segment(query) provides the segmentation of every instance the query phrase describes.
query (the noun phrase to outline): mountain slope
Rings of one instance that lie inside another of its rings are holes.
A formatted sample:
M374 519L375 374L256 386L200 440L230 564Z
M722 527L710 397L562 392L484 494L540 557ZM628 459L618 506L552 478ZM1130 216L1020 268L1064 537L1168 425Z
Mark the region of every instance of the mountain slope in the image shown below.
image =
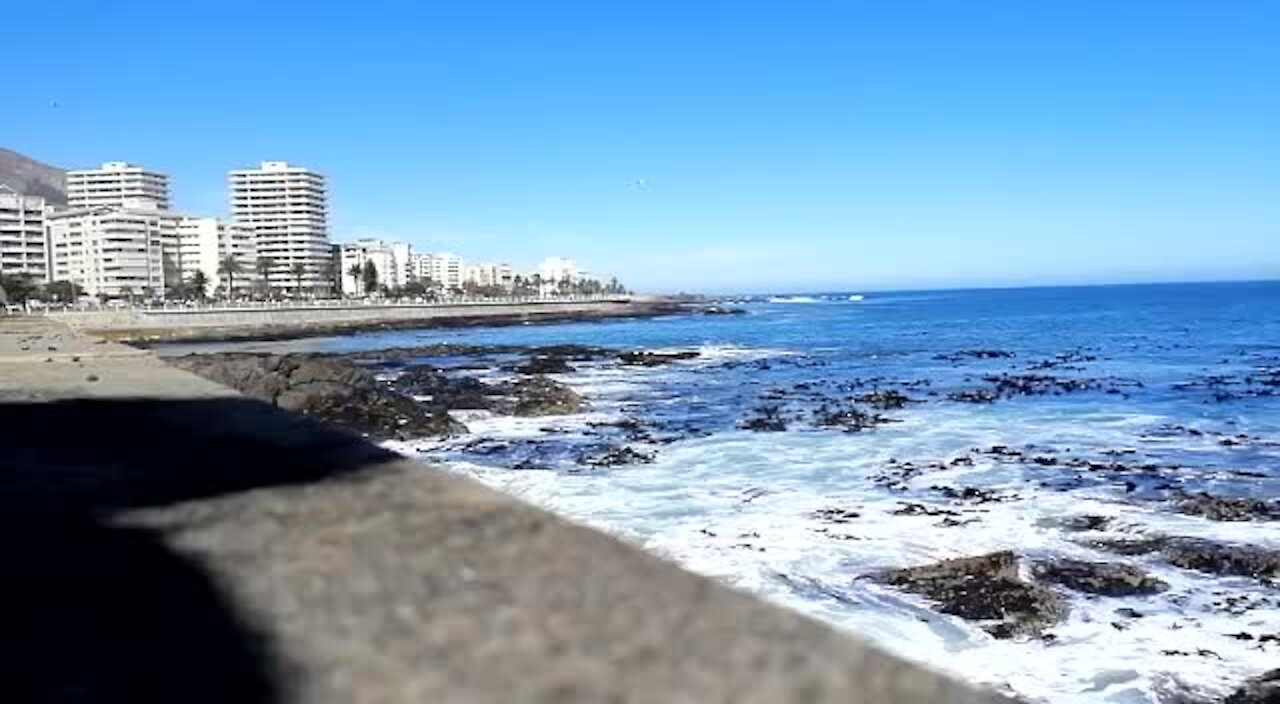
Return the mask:
M17 152L0 147L0 183L8 186L19 193L44 197L52 204L65 204L65 170L37 161Z

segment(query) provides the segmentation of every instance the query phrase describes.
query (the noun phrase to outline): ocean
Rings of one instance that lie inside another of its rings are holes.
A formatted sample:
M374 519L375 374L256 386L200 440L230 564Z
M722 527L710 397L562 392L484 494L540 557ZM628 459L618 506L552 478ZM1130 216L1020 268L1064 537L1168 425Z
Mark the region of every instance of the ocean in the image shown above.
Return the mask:
M1219 700L1247 678L1280 665L1280 587L1264 578L1199 571L1174 565L1158 551L1127 555L1101 546L1106 542L1175 535L1280 550L1280 514L1263 511L1280 493L1280 283L1226 283L780 296L741 303L746 313L483 329L400 331L301 341L218 345L220 349L344 352L440 343L526 345L585 344L629 350L698 351L695 358L649 367L620 365L614 359L574 362L575 371L556 376L586 397L590 409L572 416L521 419L474 412L459 414L472 433L462 438L391 443L401 452L471 476L578 521L603 529L692 569L834 625L918 662L1038 702L1183 702ZM1072 559L1133 565L1168 586L1154 595L1109 596L1055 587L1071 607L1064 619L1034 636L1000 640L974 621L940 613L925 599L866 577L876 572L1004 550L1015 551L1028 578L1033 564ZM1255 515L1210 515L1186 508L1198 493L1254 501ZM584 465L583 456L622 445L635 451L632 462L615 466ZM462 359L432 361L486 379L506 373Z

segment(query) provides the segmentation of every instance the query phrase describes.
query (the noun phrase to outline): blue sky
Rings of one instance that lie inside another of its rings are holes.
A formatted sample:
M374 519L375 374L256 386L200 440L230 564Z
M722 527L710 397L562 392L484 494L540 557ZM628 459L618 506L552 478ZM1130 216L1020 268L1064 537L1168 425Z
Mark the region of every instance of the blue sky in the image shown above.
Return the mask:
M547 255L566 255L646 290L821 290L1280 277L1280 2L1188 2L592 2L170 2L45 2L25 4L20 21L0 24L7 67L0 144L66 168L125 159L172 173L177 208L211 215L225 212L225 171L280 158L317 168L331 177L333 237L387 236L472 257L532 264Z

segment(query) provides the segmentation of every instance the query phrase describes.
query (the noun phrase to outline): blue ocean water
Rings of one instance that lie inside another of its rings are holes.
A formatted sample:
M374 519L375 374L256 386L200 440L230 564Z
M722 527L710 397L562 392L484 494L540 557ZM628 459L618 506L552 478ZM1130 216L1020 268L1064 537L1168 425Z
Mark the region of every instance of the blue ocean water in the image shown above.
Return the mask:
M1265 499L1280 497L1280 282L921 292L784 296L744 304L745 314L458 330L403 331L304 341L238 345L246 349L352 351L437 343L540 345L575 343L631 349L699 350L697 359L651 368L624 367L612 361L584 362L560 378L587 397L591 410L572 417L527 419L468 414L469 437L397 444L397 449L459 471L626 538L690 567L837 625L913 659L1036 701L1075 702L1213 701L1250 676L1280 665L1280 644L1261 637L1280 633L1280 588L1253 578L1216 576L1172 567L1156 555L1115 555L1093 547L1092 540L1160 535L1191 536L1280 550L1280 521L1218 521L1177 511L1179 499L1200 492ZM864 578L873 571L1009 549L1030 562L1066 558L1126 563L1145 569L1171 587L1157 596L1110 597L1068 593L1072 613L1045 638L997 640L976 624L934 612L927 602ZM651 460L613 467L593 467L583 459L623 445ZM853 408L880 415L883 422L860 430L819 422ZM909 399L901 408L870 409L866 393L895 390ZM1063 519L1084 514L1108 519L1083 532L1065 527ZM746 427L761 416L776 419L787 429L759 432ZM644 434L615 431L623 420L644 425ZM956 493L965 489L985 492L980 502ZM975 393L1005 391L989 401Z

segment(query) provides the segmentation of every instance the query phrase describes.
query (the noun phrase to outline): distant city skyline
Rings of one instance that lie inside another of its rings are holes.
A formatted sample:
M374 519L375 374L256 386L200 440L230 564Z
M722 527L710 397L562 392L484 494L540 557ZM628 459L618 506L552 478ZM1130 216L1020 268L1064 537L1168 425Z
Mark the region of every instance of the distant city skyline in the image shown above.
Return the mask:
M1016 2L793 6L749 2L720 7L658 2L634 5L479 3L445 7L392 2L379 9L233 1L198 8L147 0L119 7L59 0L24 8L24 21L0 31L20 69L39 56L39 79L7 100L4 146L71 170L120 159L171 175L174 209L227 216L226 173L272 159L304 164L329 178L332 241L378 238L529 266L554 253L573 257L593 270L611 271L637 290L764 291L871 290L1194 280L1275 279L1280 270L1280 9L1272 3L1144 2L1028 6ZM145 37L149 50L96 58L105 40Z

